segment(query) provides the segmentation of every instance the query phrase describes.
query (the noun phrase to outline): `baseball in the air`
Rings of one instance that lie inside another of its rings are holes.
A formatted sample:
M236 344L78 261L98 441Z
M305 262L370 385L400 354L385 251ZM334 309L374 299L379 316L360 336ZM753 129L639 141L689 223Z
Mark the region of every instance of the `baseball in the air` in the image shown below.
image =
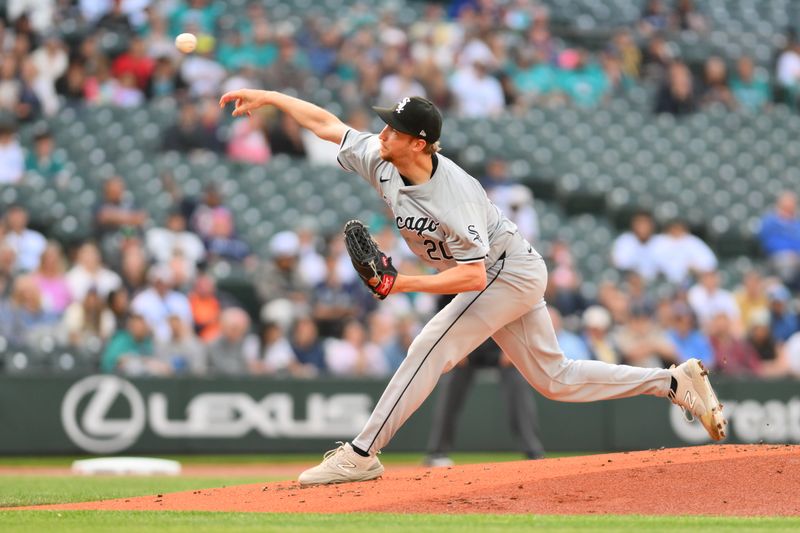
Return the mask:
M197 40L196 36L190 33L182 33L176 37L175 41L175 45L181 52L185 53L189 53L195 50L197 44Z

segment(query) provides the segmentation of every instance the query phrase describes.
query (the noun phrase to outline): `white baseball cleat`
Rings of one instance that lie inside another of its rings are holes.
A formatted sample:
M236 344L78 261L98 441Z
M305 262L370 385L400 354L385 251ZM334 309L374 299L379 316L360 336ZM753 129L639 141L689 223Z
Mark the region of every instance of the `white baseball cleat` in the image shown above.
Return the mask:
M677 384L676 390L670 389L668 396L672 402L681 407L685 412L691 413L692 417L700 420L712 439L716 441L722 440L726 436L725 429L727 423L722 412L722 406L719 402L708 378L708 372L697 358L692 358L677 366L673 365L670 370Z
M375 479L383 474L384 468L376 456L363 457L354 451L350 443L340 443L339 447L325 453L322 463L301 473L298 480L301 485L311 485L353 482Z

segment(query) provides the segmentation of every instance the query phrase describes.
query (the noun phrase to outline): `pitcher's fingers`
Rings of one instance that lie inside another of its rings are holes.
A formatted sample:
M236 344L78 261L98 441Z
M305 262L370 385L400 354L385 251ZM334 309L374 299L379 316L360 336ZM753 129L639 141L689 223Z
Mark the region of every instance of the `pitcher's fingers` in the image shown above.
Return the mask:
M243 111L245 107L245 105L240 97L235 99L234 109L232 113L233 116L239 116Z
M237 101L236 106L232 114L234 116L240 116L247 115L249 116L253 106L250 104L245 104L239 103L242 101Z
M239 99L238 95L238 91L230 91L221 96L219 103L220 107L224 107L228 103L235 100Z

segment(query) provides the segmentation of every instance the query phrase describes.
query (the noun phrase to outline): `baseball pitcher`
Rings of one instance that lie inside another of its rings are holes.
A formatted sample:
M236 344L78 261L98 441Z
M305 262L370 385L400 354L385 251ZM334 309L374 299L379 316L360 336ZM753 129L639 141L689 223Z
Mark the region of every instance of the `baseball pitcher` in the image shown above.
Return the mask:
M433 275L405 275L396 271L390 259L377 248L363 224L352 220L345 228L345 241L354 266L366 285L380 299L399 292L423 292L458 295L424 327L382 395L363 430L352 441L326 453L321 464L299 474L301 485L325 484L367 480L379 477L384 471L377 454L432 391L440 376L491 336L535 389L548 398L571 402L604 400L645 394L667 397L700 420L714 441L724 438L725 422L720 405L701 363L695 358L671 369L643 368L566 358L559 348L543 297L548 278L544 260L487 197L479 182L438 151L442 120L439 110L424 97L405 97L392 108L373 108L386 125L378 135L353 130L329 112L313 104L279 92L242 89L223 94L220 105L234 102L233 116L244 116L263 106L274 105L322 139L339 144L338 162L345 170L357 173L373 187L392 211L396 227L417 257L440 272Z

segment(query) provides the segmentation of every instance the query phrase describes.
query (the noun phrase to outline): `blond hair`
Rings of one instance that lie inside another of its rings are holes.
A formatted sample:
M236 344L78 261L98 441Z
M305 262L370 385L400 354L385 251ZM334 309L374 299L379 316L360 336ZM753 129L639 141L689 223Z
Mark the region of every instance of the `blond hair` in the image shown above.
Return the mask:
M423 153L431 155L437 153L442 149L440 144L438 140L436 142L432 143L426 143L426 144L423 150Z

